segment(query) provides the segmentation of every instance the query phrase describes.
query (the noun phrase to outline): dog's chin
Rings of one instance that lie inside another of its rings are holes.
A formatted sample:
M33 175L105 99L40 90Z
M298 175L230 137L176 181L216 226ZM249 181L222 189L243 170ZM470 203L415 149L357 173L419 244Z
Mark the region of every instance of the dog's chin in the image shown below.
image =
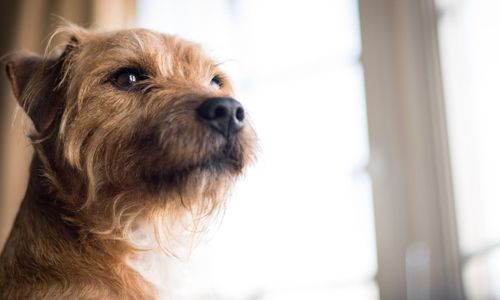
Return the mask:
M236 177L243 171L244 167L242 156L234 153L227 153L223 152L209 157L204 160L198 162L175 167L175 168L156 169L150 170L143 175L143 179L147 186L156 190L163 187L167 188L175 186L179 187L193 179L203 177L215 180L231 177Z

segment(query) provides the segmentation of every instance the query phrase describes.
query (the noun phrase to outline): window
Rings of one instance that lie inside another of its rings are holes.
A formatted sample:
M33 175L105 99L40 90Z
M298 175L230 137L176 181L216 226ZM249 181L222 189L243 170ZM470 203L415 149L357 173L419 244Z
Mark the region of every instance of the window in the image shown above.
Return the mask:
M441 16L439 25L448 125L449 130L458 225L463 266L462 274L467 294L472 299L500 299L500 192L499 177L497 173L500 168L500 139L497 132L500 127L500 77L497 72L500 68L500 20L497 15L500 10L500 2L494 0L476 1L454 0L437 0Z
M377 268L370 180L364 168L368 160L368 149L364 94L363 71L359 61L360 47L357 0L320 1L212 0L189 0L185 1L139 1L137 25L179 35L202 43L211 55L222 60L223 66L235 80L238 98L244 104L259 135L261 151L258 162L238 186L228 207L222 224L209 242L198 247L187 264L181 266L189 279L184 290L177 288L176 293L198 299L378 299L378 289L374 279Z

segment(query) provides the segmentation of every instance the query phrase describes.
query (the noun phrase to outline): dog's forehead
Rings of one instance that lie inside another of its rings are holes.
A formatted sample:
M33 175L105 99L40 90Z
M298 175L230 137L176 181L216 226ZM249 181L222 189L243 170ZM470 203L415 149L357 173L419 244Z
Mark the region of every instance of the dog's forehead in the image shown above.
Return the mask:
M92 37L83 43L82 51L81 55L87 63L91 60L85 58L94 57L92 67L98 69L106 67L110 68L128 65L138 65L151 71L158 72L165 75L172 72L176 65L187 66L198 69L211 69L216 68L215 62L204 53L200 45L173 35L163 34L144 29L134 29L98 34Z

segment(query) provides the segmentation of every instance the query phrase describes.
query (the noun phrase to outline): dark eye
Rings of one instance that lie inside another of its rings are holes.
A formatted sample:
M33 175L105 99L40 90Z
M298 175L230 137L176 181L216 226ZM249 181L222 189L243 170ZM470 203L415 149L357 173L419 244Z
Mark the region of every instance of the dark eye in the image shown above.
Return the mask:
M124 89L128 90L136 86L138 82L146 79L147 77L141 69L136 68L132 68L126 67L128 68L123 68L114 73L114 74L111 78L111 82L120 89Z
M221 88L223 86L223 82L221 77L218 75L217 75L213 77L210 83L211 86L215 88Z

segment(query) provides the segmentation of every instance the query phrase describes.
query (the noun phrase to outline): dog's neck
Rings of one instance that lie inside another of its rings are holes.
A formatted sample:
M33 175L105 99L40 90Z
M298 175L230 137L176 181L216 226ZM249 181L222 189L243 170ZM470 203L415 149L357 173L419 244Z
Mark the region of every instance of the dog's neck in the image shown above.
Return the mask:
M31 167L31 173L26 194L22 202L10 236L0 257L0 286L0 290L11 288L16 285L12 278L18 281L26 280L31 282L17 283L30 286L41 291L40 298L50 298L51 293L55 295L66 295L70 298L77 298L81 295L95 294L96 299L118 298L123 299L134 298L141 299L154 298L155 294L154 288L135 271L127 265L128 248L124 241L100 240L87 236L79 228L64 220L64 214L57 198L52 194L40 172L41 164L39 158L35 155ZM20 294L15 294L11 298L25 298ZM88 287L94 290L89 292Z
M158 293L158 299L179 299L178 291L180 284L184 278L182 278L183 259L184 255L181 251L180 246L175 248L163 249L160 247L154 233L154 227L146 221L142 220L136 222L134 228L130 235L130 243L135 247L141 250L135 252L128 257L127 264L149 282L153 284L156 288Z

